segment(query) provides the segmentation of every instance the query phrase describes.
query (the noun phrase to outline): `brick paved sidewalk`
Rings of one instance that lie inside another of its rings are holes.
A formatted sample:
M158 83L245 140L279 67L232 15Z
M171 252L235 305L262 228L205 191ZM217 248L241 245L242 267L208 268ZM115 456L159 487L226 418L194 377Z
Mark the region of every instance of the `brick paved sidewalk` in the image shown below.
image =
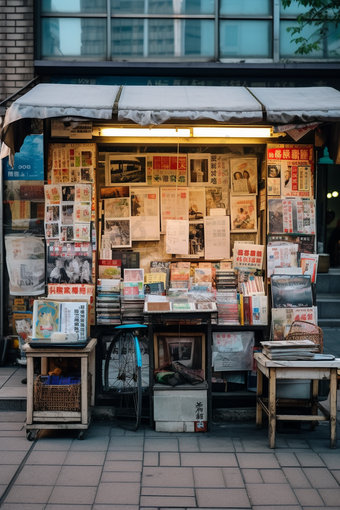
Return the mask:
M320 424L312 432L304 422L300 430L282 431L277 434L277 449L269 450L266 423L262 430L257 430L253 422L215 424L210 433L182 434L158 433L143 425L137 432L128 432L116 427L112 421L93 422L81 441L77 439L77 431L43 431L35 442L27 441L24 426L25 412L0 412L0 482L1 510L94 510L181 509L192 508L209 509L300 510L339 509L340 493L340 451L329 449L329 426L325 423Z

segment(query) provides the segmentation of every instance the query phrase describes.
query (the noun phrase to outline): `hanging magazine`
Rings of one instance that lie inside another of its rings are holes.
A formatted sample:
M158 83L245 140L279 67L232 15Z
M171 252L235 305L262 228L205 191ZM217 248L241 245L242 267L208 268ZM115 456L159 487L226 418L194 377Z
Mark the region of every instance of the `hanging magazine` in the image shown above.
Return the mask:
M274 308L309 307L313 306L311 279L309 275L279 275L273 274L271 278L272 306Z
M313 254L301 253L300 256L300 265L302 269L302 273L305 275L310 275L312 283L316 283L317 273L318 260L319 256L318 254Z

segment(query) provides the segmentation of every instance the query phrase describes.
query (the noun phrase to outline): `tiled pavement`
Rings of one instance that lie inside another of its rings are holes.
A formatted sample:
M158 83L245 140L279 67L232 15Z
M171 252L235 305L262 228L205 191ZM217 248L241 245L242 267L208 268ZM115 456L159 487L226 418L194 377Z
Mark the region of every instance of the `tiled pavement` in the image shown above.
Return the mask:
M316 510L323 509L340 510L340 451L329 449L329 426L322 422L312 432L304 422L299 429L283 429L277 434L276 449L269 449L266 423L262 430L257 430L254 422L232 422L215 424L209 433L183 434L158 433L144 425L136 432L128 432L118 428L113 421L94 421L80 442L75 431L42 431L35 442L27 442L24 426L25 412L7 410L0 413L0 510L121 510L187 508L213 509L294 510ZM330 330L326 338L324 329L325 353L331 351L340 357L340 343L336 344L340 330ZM6 387L15 388L14 379L11 387L4 383L4 377L9 383L11 367L0 367L0 398L4 397ZM14 368L18 382L25 372Z
M25 413L8 411L0 413L0 489L2 510L121 510L187 508L214 509L214 508L268 510L298 510L339 509L340 493L340 452L329 448L328 425L321 425L313 432L306 427L294 434L282 433L277 434L277 448L269 450L266 427L258 432L253 422L214 425L210 433L182 434L157 433L144 425L136 432L127 432L116 427L113 422L93 422L81 442L74 431L43 431L35 442L27 442L24 429Z

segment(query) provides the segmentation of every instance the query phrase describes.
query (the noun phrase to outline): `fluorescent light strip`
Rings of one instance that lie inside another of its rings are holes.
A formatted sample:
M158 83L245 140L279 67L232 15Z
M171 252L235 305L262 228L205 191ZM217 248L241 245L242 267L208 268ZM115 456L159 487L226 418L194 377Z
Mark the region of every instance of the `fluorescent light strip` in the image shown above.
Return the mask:
M210 127L193 127L193 137L199 137L204 138L208 137L221 138L219 137L244 138L250 137L253 138L270 138L272 131L270 127L262 128L248 127L250 128L240 128L236 127L226 128L218 127L214 128Z
M196 138L270 138L272 135L272 129L269 127L251 127L247 128L231 127L196 127L192 128L115 128L104 128L100 129L100 136L115 137L158 138L189 138L192 136Z
M160 129L138 128L103 128L99 131L101 136L120 137L170 137L176 138L175 137L189 138L191 134L189 128L185 129Z

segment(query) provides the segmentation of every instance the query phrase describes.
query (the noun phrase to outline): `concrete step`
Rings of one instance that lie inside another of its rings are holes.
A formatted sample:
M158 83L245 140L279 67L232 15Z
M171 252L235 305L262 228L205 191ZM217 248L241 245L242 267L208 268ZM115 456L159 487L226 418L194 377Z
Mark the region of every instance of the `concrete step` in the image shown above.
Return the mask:
M328 273L318 273L316 283L316 294L329 293L335 293L339 292L340 288L340 270L337 268L331 268Z
M332 320L336 320L340 318L340 294L336 293L323 293L316 295L316 304L318 308L318 317L319 321L323 319Z
M324 318L320 318L322 319L318 319L318 326L322 328L340 328L340 319Z
M336 292L330 293L332 292L328 292L326 293L317 293L316 296L316 301L319 302L333 302L340 303L340 293L338 292L334 293ZM340 288L338 289L339 291L340 289Z

